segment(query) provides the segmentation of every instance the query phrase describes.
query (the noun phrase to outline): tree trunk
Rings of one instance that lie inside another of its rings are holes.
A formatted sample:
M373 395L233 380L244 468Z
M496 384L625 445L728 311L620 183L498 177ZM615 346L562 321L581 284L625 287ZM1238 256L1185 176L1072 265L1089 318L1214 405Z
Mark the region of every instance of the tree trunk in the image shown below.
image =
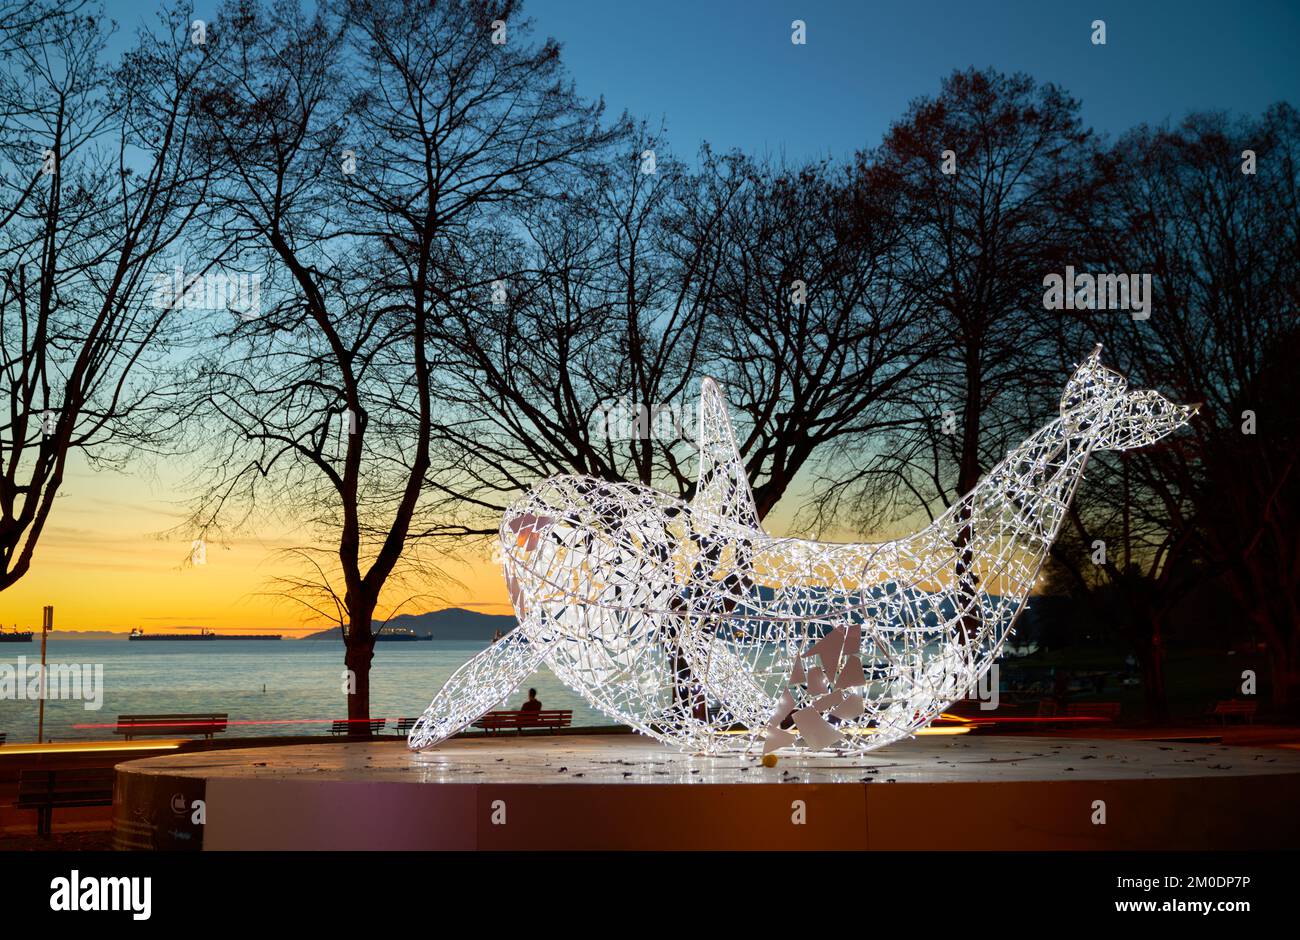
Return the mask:
M1147 720L1153 723L1168 721L1170 716L1168 708L1163 667L1163 640L1159 622L1151 617L1149 633L1135 638L1134 645L1140 668L1145 701Z
M346 639L345 668L350 672L347 701L348 709L349 734L369 736L370 731L368 721L370 717L369 684L371 663L373 659L374 641L369 617L363 623L351 622Z
M675 707L679 709L682 716L691 715L698 720L708 721L707 708L700 685L694 674L689 660L685 655L681 647L681 637L685 627L685 619L691 615L689 604L680 596L675 596L670 604L683 626L673 625L670 635L673 641L671 660L673 672L672 700Z

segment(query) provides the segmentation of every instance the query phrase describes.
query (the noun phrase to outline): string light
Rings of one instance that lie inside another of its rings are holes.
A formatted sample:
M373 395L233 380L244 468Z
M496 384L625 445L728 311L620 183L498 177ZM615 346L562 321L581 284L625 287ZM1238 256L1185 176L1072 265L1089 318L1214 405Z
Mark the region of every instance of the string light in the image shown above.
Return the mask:
M708 378L702 384L698 438L700 467L695 497L688 503L646 486L568 475L547 479L506 512L500 528L504 571L519 627L457 669L410 732L409 747L426 749L453 735L503 700L543 664L600 712L664 743L701 753L786 749L862 753L912 735L969 692L995 661L1031 589L1093 450L1144 447L1186 423L1195 409L1173 404L1155 391L1128 392L1125 378L1100 364L1100 347L1073 373L1060 404L1060 415L1008 454L971 492L920 533L884 543L832 543L768 535L761 526L720 388Z

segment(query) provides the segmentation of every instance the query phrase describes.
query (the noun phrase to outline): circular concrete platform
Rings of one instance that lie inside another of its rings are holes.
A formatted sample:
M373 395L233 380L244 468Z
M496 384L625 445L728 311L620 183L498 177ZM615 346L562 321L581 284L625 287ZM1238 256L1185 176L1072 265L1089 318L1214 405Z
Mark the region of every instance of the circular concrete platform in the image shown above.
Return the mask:
M624 849L1124 850L1300 848L1300 824L1292 810L1300 793L1300 751L1157 742L1015 737L932 736L904 742L860 758L783 758L771 769L752 758L684 756L646 738L626 734L455 739L430 752L412 754L402 742L331 743L226 750L148 758L118 765L115 805L115 846L126 849Z

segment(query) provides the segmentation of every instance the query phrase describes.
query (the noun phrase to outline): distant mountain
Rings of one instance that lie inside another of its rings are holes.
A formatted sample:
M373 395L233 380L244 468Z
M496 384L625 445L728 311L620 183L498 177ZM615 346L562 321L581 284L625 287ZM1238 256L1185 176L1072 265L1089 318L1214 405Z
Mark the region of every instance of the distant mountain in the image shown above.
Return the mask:
M491 641L497 631L505 634L517 626L514 615L493 615L457 608L447 609L419 614L404 614L392 619L386 625L409 629L419 634L432 633L433 640ZM341 640L339 628L331 628L326 630L304 636L303 640Z

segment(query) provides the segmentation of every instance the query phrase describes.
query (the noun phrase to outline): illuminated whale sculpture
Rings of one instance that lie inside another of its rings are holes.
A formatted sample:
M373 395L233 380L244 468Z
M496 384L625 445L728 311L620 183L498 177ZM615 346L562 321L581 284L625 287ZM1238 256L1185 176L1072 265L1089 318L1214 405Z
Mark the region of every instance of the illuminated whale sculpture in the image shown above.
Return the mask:
M1129 391L1124 377L1100 364L1100 347L1072 374L1058 416L1008 454L967 495L919 533L882 543L832 543L769 535L762 529L723 398L714 381L703 382L698 431L700 462L696 494L689 503L648 487L566 475L545 480L505 513L500 530L504 572L519 627L457 669L409 733L410 748L429 748L466 727L505 698L542 664L607 716L674 746L701 753L789 749L861 753L911 735L971 689L996 659L1031 589L1093 450L1135 448L1152 443L1186 423L1196 409L1172 403L1155 391Z

